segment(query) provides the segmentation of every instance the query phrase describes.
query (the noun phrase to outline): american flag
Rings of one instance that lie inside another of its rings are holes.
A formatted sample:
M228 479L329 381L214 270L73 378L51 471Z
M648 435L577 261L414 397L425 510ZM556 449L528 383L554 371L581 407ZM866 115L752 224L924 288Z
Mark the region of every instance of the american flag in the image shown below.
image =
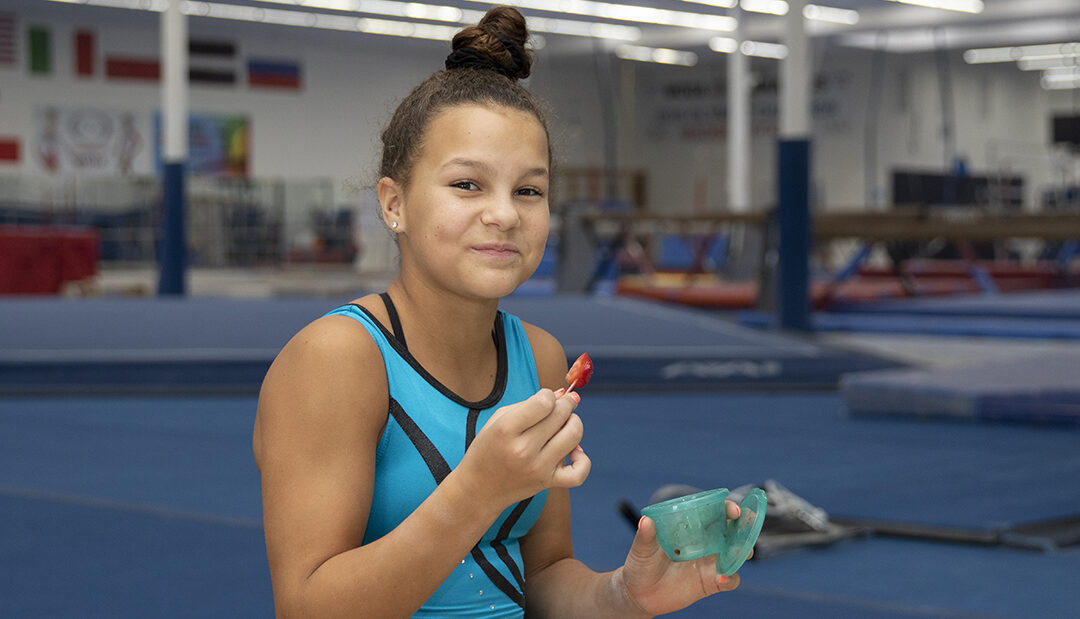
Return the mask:
M0 12L0 66L10 65L14 65L16 61L16 18L14 13L6 12Z

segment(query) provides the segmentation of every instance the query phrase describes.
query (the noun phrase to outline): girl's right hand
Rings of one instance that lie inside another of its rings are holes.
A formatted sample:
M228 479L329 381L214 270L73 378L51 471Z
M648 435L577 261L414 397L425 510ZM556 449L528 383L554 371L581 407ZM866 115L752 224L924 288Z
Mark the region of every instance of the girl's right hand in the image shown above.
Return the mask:
M575 487L581 485L589 474L591 462L579 445L583 434L582 421L574 412L580 399L575 392L561 398L563 390L542 389L524 401L498 409L478 433L455 472L459 475L473 497L487 498L504 507L534 495L545 489L555 487ZM570 464L565 464L565 458L569 455Z

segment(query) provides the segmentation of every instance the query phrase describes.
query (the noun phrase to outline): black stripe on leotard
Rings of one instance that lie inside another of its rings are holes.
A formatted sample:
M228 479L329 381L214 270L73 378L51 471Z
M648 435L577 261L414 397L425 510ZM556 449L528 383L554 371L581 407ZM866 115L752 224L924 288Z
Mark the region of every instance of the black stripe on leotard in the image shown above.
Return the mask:
M431 441L404 410L397 401L390 398L390 413L420 454L437 484L442 482L451 470L445 459ZM488 560L477 543L469 552L481 569L493 584L509 598L523 609L525 608L524 594L504 577ZM523 580L515 563L500 542L497 552L523 587ZM517 507L514 511L518 516L512 516L514 522L521 516ZM519 502L520 511L524 511ZM502 528L508 532L506 525ZM503 536L501 530L499 536Z
M388 292L384 292L379 295L383 302L389 318L394 335L398 340L403 348L407 350L407 346L403 330L397 310L390 297Z
M404 410L397 401L391 398L389 412L408 437L427 465L437 484L442 482L451 470L445 459L431 441Z
M491 392L483 400L476 402L469 401L458 395L440 382L422 366L395 335L389 330L366 308L356 303L351 303L353 307L369 318L384 336L393 349L419 374L430 384L450 400L467 408L487 409L494 405L502 398L507 384L508 374L508 362L502 313L500 311L496 317L492 337L498 352L498 364L496 378Z
M465 449L467 450L475 438L480 409L472 408L469 411L466 422L465 445Z
M471 549L470 553L482 570L493 583L506 595L515 603L523 609L525 608L525 598L523 593L517 589L489 562L480 549L478 544Z
M494 548L499 556L511 572L520 589L524 590L524 579L520 569L506 548L504 542L508 537L513 527L521 517L531 501L533 497L530 497L517 504L504 523L496 537L491 543L492 548Z
M517 504L501 528L495 539L491 542L491 546L497 553L513 576L518 585L519 589L524 590L524 580L521 569L505 547L504 542L508 537L513 527L520 519L533 497L529 497ZM475 437L479 413L479 409L470 409L467 420L466 433L466 451Z

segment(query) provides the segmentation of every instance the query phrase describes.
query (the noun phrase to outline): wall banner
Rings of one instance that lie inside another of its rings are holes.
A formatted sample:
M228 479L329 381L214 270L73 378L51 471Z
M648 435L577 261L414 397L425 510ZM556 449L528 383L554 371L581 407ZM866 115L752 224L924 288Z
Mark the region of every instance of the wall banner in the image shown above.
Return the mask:
M235 178L248 176L250 172L250 124L247 116L239 115L221 115L189 113L187 170L191 175L198 176L223 177ZM159 173L162 169L163 140L161 114L157 112L154 121L156 139L155 144L155 159Z
M142 150L143 140L138 114L134 112L88 108L70 108L54 106L42 106L35 110L33 154L29 155L45 172L112 175L125 175L131 172L137 155Z

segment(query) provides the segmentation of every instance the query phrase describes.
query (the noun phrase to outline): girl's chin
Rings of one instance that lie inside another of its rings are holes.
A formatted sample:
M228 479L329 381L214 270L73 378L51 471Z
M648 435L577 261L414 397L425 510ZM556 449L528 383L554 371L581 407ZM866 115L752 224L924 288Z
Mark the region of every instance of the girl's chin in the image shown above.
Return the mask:
M469 290L474 296L487 299L498 299L506 296L512 293L525 282L528 278L514 277L491 277L481 281L473 281L471 286L468 286Z

